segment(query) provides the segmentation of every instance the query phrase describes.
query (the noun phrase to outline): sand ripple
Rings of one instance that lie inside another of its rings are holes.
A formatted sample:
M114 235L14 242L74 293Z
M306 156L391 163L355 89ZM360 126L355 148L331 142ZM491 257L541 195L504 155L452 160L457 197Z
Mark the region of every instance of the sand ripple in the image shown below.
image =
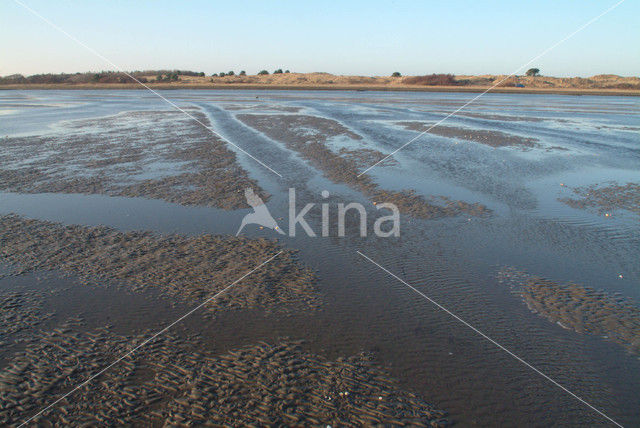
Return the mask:
M282 251L274 260L246 278L233 289L206 306L211 309L257 307L282 310L294 307L319 307L320 300L315 288L314 274L296 261L293 251L284 249L273 241L240 237L205 235L193 237L155 235L148 232L122 232L106 227L67 226L10 215L0 217L0 258L16 266L16 273L40 269L63 271L78 277L87 282L114 282L129 285L134 289L155 288L163 294L189 302L198 302L214 294L276 254Z

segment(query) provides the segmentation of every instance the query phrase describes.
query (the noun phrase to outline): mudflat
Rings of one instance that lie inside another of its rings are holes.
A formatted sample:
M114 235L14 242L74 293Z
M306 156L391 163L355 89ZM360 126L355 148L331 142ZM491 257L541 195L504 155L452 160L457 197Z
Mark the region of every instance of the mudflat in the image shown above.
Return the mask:
M0 423L15 427L121 356L126 358L31 421L35 425L240 425L248 423L321 426L392 425L594 425L603 421L592 411L372 263L363 254L622 423L637 426L640 403L640 362L638 358L639 247L638 194L640 155L637 140L640 105L635 97L488 94L436 127L429 128L475 95L455 92L207 90L189 91L186 80L161 93L198 121L142 90L0 91L0 349ZM375 236L372 225L385 211L381 204L394 203L399 211L399 236ZM262 202L279 229L251 222L238 229ZM340 203L362 206L346 215L344 233L336 226ZM313 236L290 219L310 205L306 220Z

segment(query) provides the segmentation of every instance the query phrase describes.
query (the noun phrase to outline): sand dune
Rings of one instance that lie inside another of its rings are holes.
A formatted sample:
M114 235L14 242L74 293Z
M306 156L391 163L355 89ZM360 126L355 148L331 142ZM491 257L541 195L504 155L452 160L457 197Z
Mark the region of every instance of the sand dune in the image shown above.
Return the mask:
M205 76L194 76L180 75L179 80L171 82L157 82L155 74L145 75L136 74L137 78L143 78L147 81L146 85L158 88L219 88L288 89L345 89L368 90L409 90L479 92L496 85L494 92L523 92L576 93L626 95L640 95L640 77L626 77L609 74L584 77L515 76L499 75L437 75L432 79L421 76L370 76L336 75L328 73L316 72L313 73L288 73L261 75ZM0 88L11 89L32 88L36 89L59 88L134 88L141 86L136 83L13 83L5 77L0 84Z

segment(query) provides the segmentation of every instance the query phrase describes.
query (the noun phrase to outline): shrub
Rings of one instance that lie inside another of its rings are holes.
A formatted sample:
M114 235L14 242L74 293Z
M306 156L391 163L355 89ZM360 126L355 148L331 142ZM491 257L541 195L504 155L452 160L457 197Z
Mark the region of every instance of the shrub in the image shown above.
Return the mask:
M241 70L239 74L240 76L244 76L246 75L246 71L242 70Z
M526 71L526 75L529 76L538 76L540 71L538 68L530 68L530 69Z
M290 71L289 70L285 70L284 74L285 73L290 73Z
M218 74L217 73L213 73L212 76L213 77L218 77Z
M633 89L637 90L640 89L640 84L624 83L616 83L618 84L608 85L610 86L605 86L606 88L623 89Z
M260 75L267 75L270 73L266 70L262 70L257 74Z
M397 72L393 72L391 76L394 77L401 77L401 73L396 71Z
M27 79L21 74L14 74L12 75L7 76L3 77L0 77L0 83L7 84L28 83Z
M204 77L205 75L205 73L203 72L199 72L198 75L198 77Z
M278 69L276 70L275 70L273 74L282 74L283 72L283 70L282 69Z
M227 75L230 76L234 76L235 74L235 72L234 71L231 71L227 72Z
M402 82L406 84L418 85L433 86L457 86L461 84L461 82L457 81L454 75L448 74L430 74L432 75L418 76L408 77L404 78Z
M186 70L175 70L171 71L159 70L157 71L169 74L173 72L179 75L188 76L204 76L204 72L197 72Z
M223 77L227 74L224 72L223 72L219 73L220 78L221 77Z

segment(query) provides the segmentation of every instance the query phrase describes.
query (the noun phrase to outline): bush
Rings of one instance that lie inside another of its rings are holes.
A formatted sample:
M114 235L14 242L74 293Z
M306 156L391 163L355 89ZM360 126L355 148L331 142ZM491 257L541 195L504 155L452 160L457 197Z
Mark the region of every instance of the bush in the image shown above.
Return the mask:
M260 75L267 75L270 73L266 70L262 70L257 74Z
M290 73L290 71L289 70L285 70L286 71L283 73L287 74L285 73Z
M239 74L240 76L244 76L246 75L246 71L242 70L241 70Z
M221 77L223 77L227 74L223 72L219 73L220 78Z
M231 71L227 72L227 75L230 76L234 76L235 74L235 72L234 71Z
M199 72L198 75L198 77L204 77L205 75L205 73L203 72Z
M218 74L217 73L213 73L212 76L213 77L218 77Z
M448 74L431 74L431 75L408 77L404 78L402 82L406 84L416 85L435 86L456 86L461 85L461 82L457 81L454 75Z
M24 83L28 83L27 79L21 74L14 74L12 75L7 76L3 77L0 77L0 83L5 84L13 84Z
M396 71L397 72L393 72L391 76L394 77L401 77L401 73Z
M199 76L203 76L205 75L204 72L197 72L186 70L174 70L173 72L179 75L188 76L192 76L196 77ZM167 73L169 74L173 71L169 71ZM158 72L163 72L161 71L160 71Z
M606 88L623 89L632 89L636 90L640 89L640 84L624 83L618 83L611 85L605 86Z
M538 76L540 71L538 68L530 68L530 69L526 71L526 76Z
M276 70L275 70L273 74L282 74L283 72L283 70L282 69L278 69Z

